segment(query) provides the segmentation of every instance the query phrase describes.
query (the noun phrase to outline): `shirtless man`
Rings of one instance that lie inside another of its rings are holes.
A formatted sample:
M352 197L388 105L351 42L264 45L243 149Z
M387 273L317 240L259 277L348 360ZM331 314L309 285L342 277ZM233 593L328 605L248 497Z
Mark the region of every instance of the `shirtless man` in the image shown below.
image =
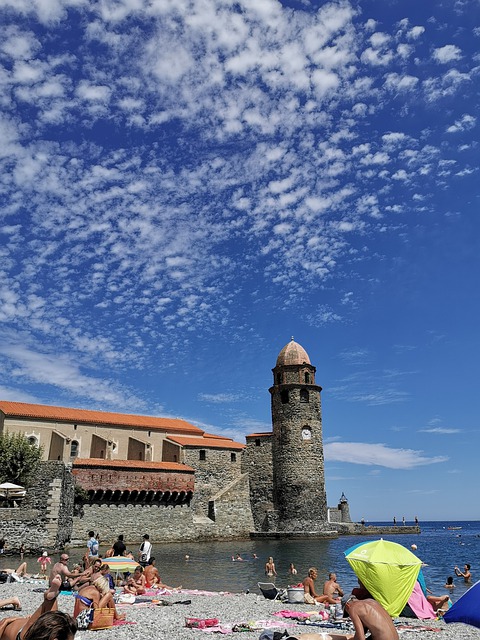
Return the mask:
M355 633L352 640L366 640L365 632L370 631L370 640L399 640L399 636L387 611L376 601L372 599L358 600L353 596L345 603L345 613L348 613L355 629Z
M155 565L155 557L151 557L148 564L144 570L144 574L146 582L146 587L151 587L167 589L171 590L176 589L181 589L181 586L174 588L162 583L158 570Z
M456 565L454 568L455 573L458 577L462 577L464 578L464 582L468 584L471 581L470 564L465 564L464 568L464 572L460 571Z
M56 576L60 576L62 584L68 581L72 587L75 584L79 577L79 573L70 572L67 565L69 558L68 554L64 553L60 555L60 560L53 565L50 574L49 582L52 586L53 581Z
M332 572L329 575L329 579L324 583L323 594L329 596L330 600L326 601L330 604L336 604L339 600L344 594L344 593L337 581L336 573Z
M316 594L315 590L315 586L314 582L318 576L318 571L315 567L311 567L308 572L308 576L304 579L302 583L304 587L304 596L308 598L309 595L312 598L317 602L323 603L329 601L329 596L325 595Z

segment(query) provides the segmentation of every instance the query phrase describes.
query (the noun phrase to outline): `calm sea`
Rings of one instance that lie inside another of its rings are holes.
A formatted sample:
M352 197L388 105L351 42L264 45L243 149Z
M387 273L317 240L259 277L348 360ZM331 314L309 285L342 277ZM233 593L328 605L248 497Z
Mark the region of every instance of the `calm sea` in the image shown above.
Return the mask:
M267 558L273 556L278 574L276 584L283 587L296 581L288 573L289 564L293 562L298 571L297 583L305 576L310 566L316 566L319 571L318 587L320 591L328 572L336 571L338 581L347 593L357 584L356 577L344 557L344 551L354 544L378 538L378 536L342 536L335 540L281 541L252 541L158 544L154 544L154 554L163 581L172 586L182 585L187 588L238 592L248 590L258 592L257 582L265 580L264 565ZM421 533L412 535L383 536L388 539L410 548L412 544L417 545L416 555L428 566L423 569L427 585L434 594L445 593L443 586L447 577L454 574L454 565L461 567L466 563L471 564L473 582L480 579L480 521L460 522L420 522ZM16 556L0 556L0 568L10 567L15 568L20 559ZM454 578L455 588L452 593L452 599L456 600L465 590L462 579ZM37 570L37 558L26 555L28 570L33 573ZM70 566L81 557L83 550L70 549ZM232 562L232 556L241 555L245 560ZM369 524L390 526L390 522ZM131 549L137 555L138 546ZM53 562L59 555L51 555ZM258 555L258 560L253 559L254 554ZM449 527L462 527L456 530Z

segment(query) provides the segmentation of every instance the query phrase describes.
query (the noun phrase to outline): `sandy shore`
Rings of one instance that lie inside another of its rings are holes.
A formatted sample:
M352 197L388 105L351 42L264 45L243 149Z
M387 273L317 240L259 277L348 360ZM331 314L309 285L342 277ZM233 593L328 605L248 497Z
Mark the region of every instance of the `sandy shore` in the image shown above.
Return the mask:
M235 632L227 635L244 640L258 640L265 623L275 625L275 630L282 631L286 629L291 635L301 638L302 634L321 631L323 629L298 624L293 620L275 617L272 613L285 609L304 612L319 610L307 605L290 605L285 603L269 601L256 594L220 594L198 595L187 592L177 592L170 595L160 595L161 599L173 602L181 600L191 600L191 604L175 604L171 606L160 606L149 603L140 605L122 605L119 610L126 613L128 622L134 624L124 624L113 629L90 632L79 632L76 637L83 638L91 637L97 640L190 640L198 640L212 636L204 631L185 627L185 617L216 618L226 627L243 622L258 623L259 630L245 632ZM424 640L437 638L443 640L480 640L480 630L465 624L446 624L441 620L423 622L418 620L405 619L401 621L412 627L425 626L439 628L442 632L426 631L418 631L414 634L407 631L400 631L402 637ZM0 619L12 615L29 615L42 603L43 595L35 590L42 588L42 584L18 583L0 584L0 599L18 596L22 604L22 612L17 614L7 610L0 611ZM58 603L60 610L73 613L74 599L71 595L60 595ZM222 637L221 633L214 637Z

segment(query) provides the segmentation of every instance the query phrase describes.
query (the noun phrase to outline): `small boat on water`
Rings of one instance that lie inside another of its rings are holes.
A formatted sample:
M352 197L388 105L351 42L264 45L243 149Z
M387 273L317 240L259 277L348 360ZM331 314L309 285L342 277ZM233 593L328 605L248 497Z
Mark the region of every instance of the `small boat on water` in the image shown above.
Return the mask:
M451 526L446 528L449 530L459 530L463 528L460 526Z

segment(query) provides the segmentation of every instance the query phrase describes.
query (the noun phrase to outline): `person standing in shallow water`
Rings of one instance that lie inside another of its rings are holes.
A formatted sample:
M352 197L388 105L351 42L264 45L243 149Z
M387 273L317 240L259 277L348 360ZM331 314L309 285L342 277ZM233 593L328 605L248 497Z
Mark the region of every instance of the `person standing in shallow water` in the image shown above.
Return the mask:
M269 577L273 577L278 575L277 574L274 562L273 557L269 557L265 565L265 575Z
M465 564L464 568L464 572L460 571L456 565L454 568L454 570L457 577L463 577L466 584L470 583L471 579L471 575L470 570L471 565L469 564Z

